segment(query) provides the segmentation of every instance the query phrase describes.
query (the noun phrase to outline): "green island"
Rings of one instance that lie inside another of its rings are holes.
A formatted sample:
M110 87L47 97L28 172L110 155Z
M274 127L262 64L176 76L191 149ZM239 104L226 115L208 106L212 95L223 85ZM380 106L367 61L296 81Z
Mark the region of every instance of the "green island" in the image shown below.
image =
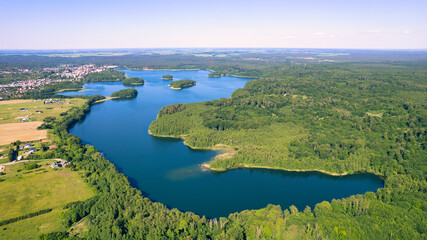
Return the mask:
M122 82L124 86L131 86L129 87L136 86L140 86L144 84L144 79L140 78L133 77L131 78L132 77L129 77L125 78Z
M210 169L223 170L239 167L265 167L300 171L316 170L339 175L361 172L370 172L384 177L385 186L377 191L319 203L313 208L298 209L294 206L284 209L276 205L254 210L246 210L216 219L211 219L191 213L169 208L161 203L152 201L131 185L129 179L124 175L93 146L83 144L79 138L69 133L69 129L88 114L92 105L106 97L98 96L61 97L53 94L63 87L56 86L52 92L49 86L22 94L22 98L32 99L56 97L73 101L53 114L44 109L43 123L47 125L49 143L35 143L39 151L30 159L37 161L36 165L20 163L8 166L0 175L1 204L8 207L0 212L0 239L248 239L427 239L426 127L426 91L427 61L410 55L409 60L404 57L385 61L383 56L370 56L373 61L345 56L335 57L346 60L341 63L312 63L297 59L297 64L288 63L283 54L276 54L264 64L226 59L220 64L210 65L209 58L187 58L183 60L175 56L151 59L145 55L138 58L116 57L122 66L139 67L157 60L159 67L211 68L217 71L259 79L248 82L245 87L234 92L231 97L207 102L166 106L160 110L158 117L149 128L153 135L185 138L185 144L195 148L226 148L230 154L206 164ZM0 56L0 64L12 67L21 66L37 68L40 62L55 63L63 60L55 57L19 56L10 61L9 56ZM124 75L110 70L102 77L90 76L91 81L106 79L117 81ZM69 161L70 165L60 169L51 169L47 166L57 158ZM15 116L6 105L2 110L5 123L13 122ZM19 143L0 146L0 153L7 156L8 150L18 151ZM69 58L72 63L88 61L80 58ZM4 74L4 82L11 82L11 75ZM16 74L16 78L26 79L28 74ZM93 61L105 62L105 58L97 57ZM1 163L10 161L2 156ZM393 52L386 57L400 54ZM27 108L33 105L18 105Z
M168 74L169 75L164 75L162 76L162 80L173 80L173 76Z
M169 84L170 88L176 90L180 90L186 88L192 87L192 86L196 85L196 81L188 79L183 79L181 80L177 80L173 81Z
M131 99L136 97L138 93L136 89L130 88L132 89L125 89L114 92L109 96L113 98L116 99Z

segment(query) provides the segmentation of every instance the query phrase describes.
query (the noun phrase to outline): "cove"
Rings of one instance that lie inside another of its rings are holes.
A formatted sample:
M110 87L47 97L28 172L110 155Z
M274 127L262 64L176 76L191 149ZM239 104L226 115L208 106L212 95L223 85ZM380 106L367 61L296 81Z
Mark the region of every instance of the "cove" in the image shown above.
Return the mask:
M358 174L339 177L315 172L292 172L264 169L236 169L221 173L202 170L198 165L212 159L219 152L211 151L193 150L184 145L181 140L168 138L157 138L148 134L148 127L156 117L159 110L164 106L176 103L188 103L212 100L230 96L233 91L244 86L248 79L233 77L207 78L209 71L138 71L120 70L125 72L127 76L144 78L146 84L134 88L138 90L137 98L124 101L108 101L92 106L91 111L84 120L76 124L69 132L81 138L83 143L93 145L124 174L128 177L133 185L145 193L151 200L161 202L171 208L177 208L182 211L189 211L212 218L217 217L225 217L232 213L248 209L259 209L271 204L281 205L285 209L294 204L301 212L307 205L313 208L316 203L338 199L383 188L383 181L377 176L370 174ZM85 84L86 91L60 93L64 95L93 95L98 94L109 96L112 92L127 88L119 82ZM175 79L192 79L197 81L196 86L178 91L170 89L168 85L170 81L162 80L162 75L172 74Z

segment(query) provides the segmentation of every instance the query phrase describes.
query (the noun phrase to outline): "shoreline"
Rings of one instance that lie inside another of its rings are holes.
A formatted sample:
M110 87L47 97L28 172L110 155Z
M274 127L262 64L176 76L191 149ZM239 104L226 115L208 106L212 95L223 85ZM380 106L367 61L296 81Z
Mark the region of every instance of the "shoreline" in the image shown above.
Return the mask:
M204 70L212 72L216 72L210 69L149 69L143 70L145 69L139 70L134 70L128 69L126 70L135 71L197 71ZM226 76L242 78L251 79L260 79L257 77L253 77L237 75L224 75ZM223 77L222 75L221 77Z
M346 172L342 173L338 173L330 172L325 170L317 169L289 169L280 167L258 166L257 165L241 164L228 168L214 168L210 166L210 162L214 160L210 160L210 161L199 164L203 171L207 171L207 170L215 172L225 172L236 169L263 169L278 170L292 172L317 172L328 175L333 176L343 176L352 175L360 173L365 173L372 174L379 177L383 180L385 180L385 176L381 174L371 171L356 171L353 173ZM148 133L152 136L156 137L169 138L175 138L183 140L184 145L192 149L203 150L226 151L223 153L219 154L214 157L214 159L228 159L234 156L234 155L238 150L236 148L222 144L218 144L212 147L194 147L187 144L185 140L186 135L180 135L176 136L170 135L161 135L153 134L148 128Z
M200 165L200 166L208 170L216 172L226 172L230 170L239 169L263 169L278 170L290 172L316 172L332 176L336 176L340 177L345 176L357 174L364 173L372 174L379 177L383 180L385 179L385 176L371 171L357 171L353 173L346 172L342 173L338 173L330 172L325 170L317 169L289 169L280 167L258 166L256 165L240 164L230 168L214 168L210 167L210 162L206 162L201 164Z
M194 85L187 87L182 88L178 88L172 87L169 83L168 87L169 85L170 89L177 90L181 90L186 88L190 88L196 85L197 83L194 84Z
M170 87L169 85L170 89L177 90L182 90L182 88L175 88L171 86Z
M105 99L99 100L94 102L93 104L98 103L104 102L110 100L118 98L119 97L105 97Z

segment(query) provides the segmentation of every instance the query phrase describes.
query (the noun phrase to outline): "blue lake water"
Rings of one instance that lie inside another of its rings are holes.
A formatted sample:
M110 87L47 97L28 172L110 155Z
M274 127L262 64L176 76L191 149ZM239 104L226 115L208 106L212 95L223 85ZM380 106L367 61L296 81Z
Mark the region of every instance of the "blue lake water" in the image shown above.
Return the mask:
M307 205L313 208L316 203L347 197L351 195L374 191L383 186L383 181L374 175L362 174L340 177L336 177L314 172L289 172L276 170L254 169L238 169L222 173L202 171L198 164L208 161L215 156L218 152L193 150L184 145L180 140L154 137L148 134L148 128L160 109L164 106L176 103L188 103L212 100L230 96L233 91L244 86L248 79L232 77L208 78L208 71L135 71L123 70L129 77L142 77L145 81L145 85L134 88L138 90L138 97L132 100L122 101L108 101L92 106L91 111L84 120L73 127L70 132L82 139L83 143L93 145L107 157L122 172L128 177L133 185L141 190L151 199L183 211L189 211L209 217L227 216L232 213L248 209L259 209L271 204L281 205L283 209L295 204L301 211ZM125 88L120 81L106 83L91 83L83 85L88 91L60 93L64 95L89 95L100 94L108 97L112 92ZM194 87L178 91L168 88L169 81L160 79L164 74L171 74L176 79L192 79L198 82Z

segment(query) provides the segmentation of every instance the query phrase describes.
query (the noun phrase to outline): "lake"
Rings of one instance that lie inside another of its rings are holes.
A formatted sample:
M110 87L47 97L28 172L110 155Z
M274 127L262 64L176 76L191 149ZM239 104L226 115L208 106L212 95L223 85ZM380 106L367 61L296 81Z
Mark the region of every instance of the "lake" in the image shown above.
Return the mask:
M184 145L182 141L175 139L154 137L148 134L148 128L160 109L164 106L176 103L188 103L212 100L231 96L233 91L244 86L248 79L233 77L207 78L209 71L135 71L123 70L127 76L144 78L145 85L136 87L139 97L125 101L108 101L92 106L91 111L82 122L77 123L69 132L81 138L83 143L93 145L123 173L130 179L131 183L152 200L165 204L169 207L211 217L225 217L232 213L248 209L259 209L271 204L281 205L285 209L294 204L301 212L307 205L313 208L315 204L325 200L328 201L376 190L383 187L383 182L379 177L369 174L359 174L341 177L331 176L315 172L289 172L277 170L255 169L237 169L221 173L203 171L198 165L213 158L219 152L209 151L193 150ZM60 93L64 95L91 95L98 94L109 96L112 92L127 88L119 82L85 84L86 91ZM178 91L168 88L169 81L160 79L165 74L171 74L176 79L192 79L198 81L196 86Z

